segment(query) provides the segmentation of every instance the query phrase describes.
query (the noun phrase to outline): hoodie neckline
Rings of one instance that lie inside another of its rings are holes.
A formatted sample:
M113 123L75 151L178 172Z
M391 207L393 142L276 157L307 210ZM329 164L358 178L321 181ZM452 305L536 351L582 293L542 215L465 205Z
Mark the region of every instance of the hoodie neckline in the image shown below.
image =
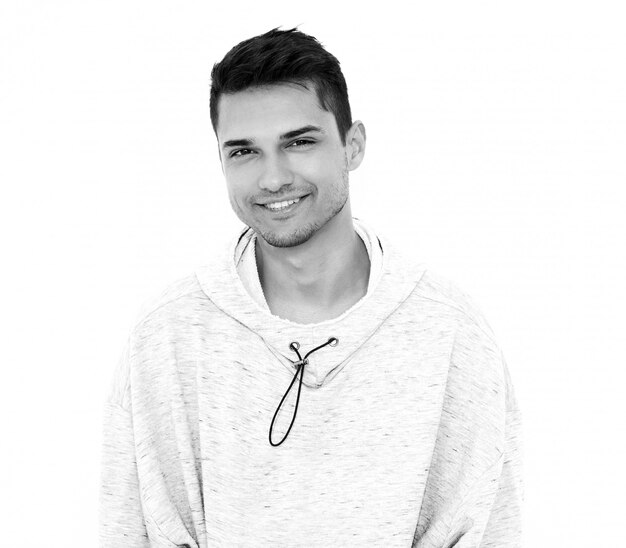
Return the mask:
M247 291L263 310L270 311L261 284L257 267L256 252L256 243L258 236L251 228L243 232L235 248L234 257L237 273ZM353 224L355 233L362 241L367 251L369 262L369 279L366 294L370 293L376 285L381 274L382 262L382 249L376 235L370 228L357 218L353 217Z
M325 348L311 356L303 376L302 383L310 387L319 387L333 378L347 362L352 355L377 331L384 322L409 296L425 272L425 266L401 255L385 236L377 232L371 245L380 245L382 252L382 269L376 285L361 299L338 317L313 324L302 324L273 315L268 309L264 309L251 297L237 273L235 251L241 239L251 236L249 227L246 227L220 247L214 261L197 267L196 276L203 291L218 309L246 327L261 339L278 360L293 373L297 359L290 345L296 341L305 353L333 337L338 338L338 344L331 348Z

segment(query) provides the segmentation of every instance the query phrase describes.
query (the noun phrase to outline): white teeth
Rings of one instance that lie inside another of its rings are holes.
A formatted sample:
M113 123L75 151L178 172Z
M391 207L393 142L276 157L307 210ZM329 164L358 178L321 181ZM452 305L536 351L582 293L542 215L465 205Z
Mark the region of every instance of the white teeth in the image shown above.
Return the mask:
M285 208L293 204L299 202L300 198L297 199L288 201L278 202L267 204L265 204L265 207L275 210Z

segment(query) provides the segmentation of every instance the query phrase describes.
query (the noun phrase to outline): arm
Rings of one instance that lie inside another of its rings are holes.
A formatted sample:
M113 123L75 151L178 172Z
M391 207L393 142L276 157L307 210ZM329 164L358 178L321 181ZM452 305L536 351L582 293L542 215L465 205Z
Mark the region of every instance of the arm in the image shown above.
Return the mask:
M504 459L494 502L490 512L485 531L479 544L480 548L487 548L520 547L522 536L522 513L524 497L522 473L522 457L521 414L518 408L507 412L506 419L506 435Z
M150 546L142 511L136 463L131 413L116 403L106 402L104 410L103 443L102 448L99 524L100 544L101 548L146 548Z
M493 501L488 510L477 512L473 519L469 519L456 535L449 537L451 541L447 546L458 548L518 548L522 546L522 519L524 499L523 466L522 416L516 400L507 366L503 357L503 364L507 390L505 424L504 454L501 459L501 464L489 469L472 487L463 506L480 508L484 501Z
M129 360L129 340L118 363L104 407L101 462L101 482L99 504L99 535L101 548L146 548L150 546L142 509L136 460L135 439L133 427L133 421L128 394Z

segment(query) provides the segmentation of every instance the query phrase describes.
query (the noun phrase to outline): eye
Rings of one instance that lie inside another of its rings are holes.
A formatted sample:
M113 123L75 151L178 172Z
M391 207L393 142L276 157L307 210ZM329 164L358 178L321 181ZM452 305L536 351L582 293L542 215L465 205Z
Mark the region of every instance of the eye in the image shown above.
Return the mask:
M228 155L232 158L237 157L241 157L253 152L249 149L242 148L244 149L237 149L233 151Z
M310 145L314 145L315 141L308 139L298 139L290 143L289 147L301 148Z

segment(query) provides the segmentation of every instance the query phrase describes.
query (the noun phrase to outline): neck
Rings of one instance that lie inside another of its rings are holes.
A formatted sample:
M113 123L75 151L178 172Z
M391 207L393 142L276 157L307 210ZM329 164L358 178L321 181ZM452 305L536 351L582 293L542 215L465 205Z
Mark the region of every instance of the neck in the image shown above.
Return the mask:
M257 269L266 300L271 310L275 309L286 310L304 307L310 310L329 311L342 311L361 298L367 291L370 269L370 260L363 241L355 231L350 213L347 211L345 215L337 215L303 244L289 248L279 248L268 245L262 238L256 238Z

